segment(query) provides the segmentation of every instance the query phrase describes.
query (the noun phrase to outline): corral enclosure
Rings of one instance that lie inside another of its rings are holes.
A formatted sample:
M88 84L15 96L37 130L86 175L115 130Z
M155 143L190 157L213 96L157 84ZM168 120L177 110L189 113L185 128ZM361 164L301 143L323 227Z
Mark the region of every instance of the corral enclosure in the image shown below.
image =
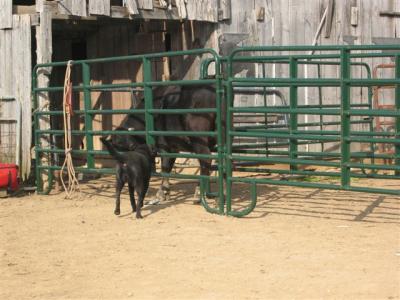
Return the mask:
M21 157L20 170L23 178L30 174L31 144L31 128L30 81L32 64L72 59L174 50L207 47L218 49L224 55L237 45L310 45L315 41L319 44L396 44L400 21L395 12L399 10L397 1L392 0L366 1L353 0L341 1L313 0L304 5L303 1L288 0L282 1L224 1L220 0L190 1L62 1L58 3L52 1L2 0L0 31L0 98L16 98L22 105L21 117L15 115L17 104L10 102L2 105L3 119L0 125L3 137L13 133L12 120L20 119L22 137L18 153L8 149L7 138L3 138L2 149L3 157ZM94 80L101 81L124 81L128 75L130 80L136 80L135 74L140 78L140 67L130 69L115 67L99 71ZM191 65L184 68L178 63L159 62L158 67L159 78L178 72L180 77L186 74L188 79L198 75L198 60ZM338 92L334 89L326 89L322 95L314 89L300 89L300 102L317 104L321 96L327 103L336 101ZM131 98L126 92L116 93L111 103L109 92L100 94L93 94L99 106L119 108L129 106ZM287 70L278 65L265 68L255 65L249 69L238 67L237 72L241 74L253 74L279 77L287 74ZM238 95L237 102L256 104L261 96ZM95 117L99 124L118 123L119 117ZM328 66L320 70L322 76L334 75L338 72L337 67ZM367 92L355 88L353 94L360 102L365 101ZM311 67L299 72L312 77L318 73L317 67ZM54 70L51 80L62 81L63 70ZM41 126L49 126L50 120L42 117ZM377 66L381 61L371 61L371 68ZM270 101L275 104L280 101L274 95ZM353 72L361 73L364 69L356 67ZM382 97L384 103L389 102L391 97ZM310 115L307 120L320 121ZM79 75L75 74L74 81L79 82ZM43 85L49 80L43 77ZM25 58L16 60L16 56Z

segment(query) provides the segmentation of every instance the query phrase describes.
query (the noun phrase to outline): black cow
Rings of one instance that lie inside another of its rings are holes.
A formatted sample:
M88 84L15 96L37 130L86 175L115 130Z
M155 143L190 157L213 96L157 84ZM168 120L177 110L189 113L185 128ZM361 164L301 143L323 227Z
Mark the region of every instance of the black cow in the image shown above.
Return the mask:
M215 108L216 104L216 92L215 87L208 85L192 85L179 87L175 86L163 87L158 87L153 90L153 108L170 109L178 108L181 109L192 109ZM216 131L216 113L188 113L186 114L162 114L154 115L154 126L157 131ZM156 137L156 147L161 151L176 153L183 151L199 154L210 154L216 143L216 138L209 137L164 136L166 137ZM145 137L139 136L113 135L113 144L121 151L134 149L135 145L145 143ZM144 114L129 114L122 122L119 129L139 131L145 130ZM169 199L169 182L168 178L163 178L161 186L157 194L156 202L167 200ZM172 169L176 158L168 158L162 157L161 162L162 172L169 173ZM201 171L201 175L209 176L211 167L211 159L199 159ZM144 99L135 106L139 108L144 108ZM195 196L199 193L197 187Z

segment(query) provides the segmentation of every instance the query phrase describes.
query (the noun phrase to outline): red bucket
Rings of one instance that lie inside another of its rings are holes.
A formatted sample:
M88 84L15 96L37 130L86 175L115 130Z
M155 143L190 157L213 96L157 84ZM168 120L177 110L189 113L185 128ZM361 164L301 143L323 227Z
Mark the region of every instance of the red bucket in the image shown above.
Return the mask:
M9 188L10 191L16 191L18 188L18 178L17 180L18 174L18 166L15 164L0 163L0 188Z

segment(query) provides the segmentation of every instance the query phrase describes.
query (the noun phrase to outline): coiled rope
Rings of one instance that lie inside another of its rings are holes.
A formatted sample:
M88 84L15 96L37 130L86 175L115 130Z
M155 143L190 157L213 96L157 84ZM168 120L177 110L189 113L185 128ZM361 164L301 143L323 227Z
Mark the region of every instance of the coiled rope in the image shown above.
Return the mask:
M73 113L72 108L72 86L71 77L72 61L68 61L65 76L64 86L63 101L63 108L64 130L64 136L65 158L64 162L61 169L61 181L64 188L66 194L66 198L71 199L75 191L77 190L80 192L79 182L78 182L73 164L72 155L71 156L72 146L71 117ZM66 184L63 179L64 170L65 168L68 176L68 183Z

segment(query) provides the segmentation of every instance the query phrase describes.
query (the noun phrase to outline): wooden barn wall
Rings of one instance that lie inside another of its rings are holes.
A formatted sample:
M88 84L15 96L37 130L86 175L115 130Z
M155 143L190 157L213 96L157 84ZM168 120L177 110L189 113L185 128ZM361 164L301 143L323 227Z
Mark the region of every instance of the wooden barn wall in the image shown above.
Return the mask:
M216 23L218 22L218 12L219 0L125 0L121 1L103 0L89 0L85 1L79 0L65 0L61 1L57 1L55 11L58 14L82 17L89 16L106 16L120 18L134 17L140 15L150 16L152 19L156 15L160 16L164 15L165 18L172 19L206 21ZM45 0L36 0L36 12L43 12ZM11 0L0 0L0 8L6 5L8 6ZM225 12L222 6L221 14Z
M231 48L237 45L311 45L329 0L310 0L306 3L302 0L257 0L251 1L231 0L231 20L220 24L220 35L233 39L233 43L227 46ZM400 11L400 1L394 0L336 0L335 3L330 36L325 38L325 23L317 40L317 45L347 44L353 40L355 44L374 44L376 38L399 38L400 33L400 18L386 17L378 15L380 11ZM314 88L299 88L299 104L317 104L319 100L318 90ZM322 93L323 103L330 104L340 103L340 90L336 88L323 88ZM272 77L288 77L288 66L273 65L266 65L266 75ZM258 96L252 97L239 95L235 99L237 105L261 105L264 97ZM353 88L351 94L353 102L367 103L367 89ZM246 66L238 70L241 76L254 73L262 77L262 64L254 67ZM339 67L326 66L322 68L321 77L339 77ZM304 66L300 66L298 74L303 77L317 77L317 67L309 67L305 70ZM353 6L358 12L358 23L351 25L351 10ZM319 116L299 116L299 122L308 121L319 121ZM352 67L353 76L366 76L365 71L358 67ZM270 105L279 105L280 99L271 95L268 99ZM364 60L372 66L382 62L382 59ZM324 121L338 121L338 117L330 116L324 116ZM381 76L393 76L393 71L381 72ZM288 88L281 89L288 99ZM220 39L219 47L223 48L226 44ZM310 150L320 150L320 147L311 147ZM361 130L360 126L356 125L353 130ZM336 130L339 128L331 126L327 129ZM393 97L389 94L389 101L393 101ZM383 62L391 62L387 60Z
M0 99L12 98L16 101L1 101L0 119L20 119L21 133L20 140L17 140L18 135L15 128L13 129L15 136L9 137L10 122L0 122L0 151L6 151L0 154L0 159L10 155L9 151L15 151L16 149L9 149L1 147L3 142L5 145L7 142L16 146L20 146L20 155L19 162L21 178L25 178L29 175L30 169L31 129L31 69L32 65L31 60L31 23L29 15L19 16L15 14L12 18L12 29L8 29L0 30Z

